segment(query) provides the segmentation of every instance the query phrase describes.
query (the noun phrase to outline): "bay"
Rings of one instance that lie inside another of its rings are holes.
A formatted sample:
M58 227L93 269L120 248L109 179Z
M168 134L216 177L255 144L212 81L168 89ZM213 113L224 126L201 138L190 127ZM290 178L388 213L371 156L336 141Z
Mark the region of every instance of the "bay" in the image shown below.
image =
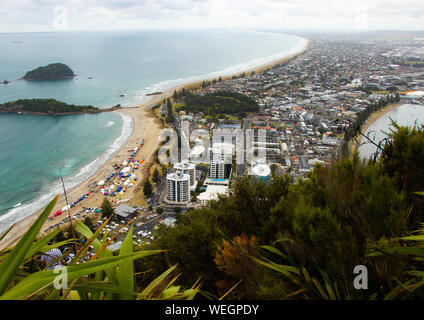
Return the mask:
M102 108L119 104L123 106L136 106L148 100L147 94L161 91L186 82L240 72L290 54L304 45L304 39L284 34L243 30L204 30L200 31L134 31L22 33L0 34L0 81L9 80L10 84L0 84L0 103L29 98L52 98L74 105L91 105ZM0 230L12 222L18 220L40 208L56 190L60 190L59 169L61 169L68 187L85 180L90 171L96 170L109 156L123 144L131 129L131 120L116 113L103 113L92 115L74 115L53 117L0 114ZM71 79L52 81L30 81L20 80L26 72L41 66L58 62L67 64L77 76ZM16 203L23 203L19 208L12 208Z

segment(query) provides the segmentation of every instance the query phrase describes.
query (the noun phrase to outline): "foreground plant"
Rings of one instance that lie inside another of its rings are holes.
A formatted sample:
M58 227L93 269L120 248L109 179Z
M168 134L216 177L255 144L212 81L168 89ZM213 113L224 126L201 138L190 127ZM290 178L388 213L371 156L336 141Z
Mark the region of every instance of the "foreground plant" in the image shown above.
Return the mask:
M63 290L55 288L54 284L59 274L58 270L49 270L41 269L34 272L28 266L44 252L72 243L76 239L70 239L57 243L49 244L59 233L60 229L52 232L35 242L36 237L56 203L58 196L56 196L48 205L35 222L14 247L0 251L0 300L59 299L89 299L93 300L116 299L124 300L165 299L193 299L199 291L200 285L193 286L190 290L180 291L181 287L173 285L179 276L170 279L170 275L174 270L176 266L170 268L144 289L136 290L135 285L134 260L162 253L164 250L147 250L141 251L133 247L132 237L133 233L132 227L125 238L117 256L108 248L107 233L105 232L102 242L97 239L109 220L105 221L102 226L93 233L87 226L79 222L76 223L76 229L87 239L78 250L69 265L65 267L67 282ZM91 245L95 249L95 254L87 263L80 260L86 255ZM0 236L1 242L12 229L12 227Z
M422 228L414 232L409 236L398 238L390 239L380 246L376 246L374 251L369 255L372 257L381 257L383 256L396 258L408 264L409 268L410 269L404 272L405 279L395 279L398 285L383 298L386 300L399 299L401 300L406 299L423 298L424 288L424 223Z
M325 271L319 269L320 278L312 276L305 267L296 267L290 256L285 254L276 248L271 246L261 246L261 248L269 253L272 253L289 262L289 264L279 264L262 255L259 258L251 256L249 257L258 264L276 272L278 274L283 278L289 281L293 288L292 292L287 294L282 298L286 299L290 299L298 297L303 299L310 300L322 299L325 300L351 300L352 298L346 287L339 288L337 281L331 281Z

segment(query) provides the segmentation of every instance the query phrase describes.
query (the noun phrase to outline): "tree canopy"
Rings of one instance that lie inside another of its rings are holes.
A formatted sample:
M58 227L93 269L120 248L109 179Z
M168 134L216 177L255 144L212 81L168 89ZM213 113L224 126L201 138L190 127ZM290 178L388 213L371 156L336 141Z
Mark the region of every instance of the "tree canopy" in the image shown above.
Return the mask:
M107 218L114 214L114 210L109 200L105 197L104 199L101 207L102 211L102 217Z
M193 210L177 217L177 225L173 227L160 226L150 248L167 250L163 259L152 261L150 267L158 272L162 270L161 264L177 264L184 283L188 285L200 277L206 290L218 296L228 291L238 282L243 280L231 293L231 298L244 299L325 298L329 295L341 298L366 299L384 298L401 282L406 280L405 272L414 268L408 260L396 257L392 254L375 254L376 248L383 248L383 252L393 252L387 247L388 239L397 239L413 231L416 226L424 222L424 214L421 207L422 197L414 192L422 189L422 177L424 141L423 128L398 128L392 135L392 142L384 146L386 152L378 161L362 162L357 154L338 161L329 167L315 166L306 178L295 182L288 176L273 175L269 184L247 177L236 178L231 186L229 194L211 202L209 207ZM353 287L354 267L363 264L368 268L369 290L357 290ZM414 290L415 295L424 294L422 286ZM326 288L323 292L316 288L321 283Z
M208 94L203 96L199 95L194 95L186 97L184 101L186 103L178 109L190 112L202 112L206 115L231 114L239 114L247 112L255 112L259 110L259 106L256 101L240 93L224 91L219 91L219 92Z
M74 73L70 67L64 64L60 63L54 63L46 66L43 66L33 70L27 72L23 78L25 80L56 80L74 77Z
M146 179L146 180L143 186L143 192L146 197L151 197L153 193L152 185L149 179Z
M54 99L21 99L16 101L4 103L5 104L0 105L0 111L13 112L26 112L35 113L54 114L73 113L96 112L100 110L92 106L80 106L70 105L63 102L58 101Z

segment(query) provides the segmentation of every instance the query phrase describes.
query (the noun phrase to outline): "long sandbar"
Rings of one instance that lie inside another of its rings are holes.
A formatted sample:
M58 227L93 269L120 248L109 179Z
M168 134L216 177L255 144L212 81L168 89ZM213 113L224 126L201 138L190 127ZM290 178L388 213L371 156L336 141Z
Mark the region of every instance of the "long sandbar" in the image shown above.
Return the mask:
M101 167L90 177L67 192L68 199L77 199L83 194L90 192L88 185L95 181L100 181L110 173L113 164L120 163L129 157L128 150L132 150L138 142L144 139L144 145L135 158L137 160L142 160L146 163L150 162L159 145L158 137L163 126L150 115L148 110L168 98L172 97L174 91L185 89L193 90L201 88L203 81L211 81L217 78L206 78L181 84L165 90L160 94L154 95L146 102L136 107L130 108L123 108L118 111L123 112L132 117L133 123L133 131L131 135L121 148L107 160L105 164ZM306 40L302 48L295 52L288 55L246 70L241 70L232 74L222 76L222 80L228 80L243 73L247 76L252 72L258 73L269 69L277 65L287 63L304 53L308 48L310 40ZM0 244L0 250L12 246L16 243L35 221L43 210L38 211L15 223L12 230L3 240ZM71 210L71 214L74 214L83 207L91 207L100 206L104 197L100 192L95 192ZM50 221L46 221L40 234L50 226L61 222L69 215L65 213ZM53 213L63 208L66 204L65 197L61 195L53 211ZM124 199L132 199L138 191L135 184L125 195ZM137 177L140 182L143 178L142 174L146 171L140 170Z

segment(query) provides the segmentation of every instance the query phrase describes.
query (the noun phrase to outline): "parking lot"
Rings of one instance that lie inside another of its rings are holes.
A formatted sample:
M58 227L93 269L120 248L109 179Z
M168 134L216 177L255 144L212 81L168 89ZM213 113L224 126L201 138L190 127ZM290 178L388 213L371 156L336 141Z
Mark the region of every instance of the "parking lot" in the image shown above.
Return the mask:
M154 212L150 212L145 208L140 208L141 211L143 211L139 218L134 224L133 241L135 245L140 245L144 243L149 244L154 237L155 228L157 224L169 217L175 217L176 213L172 212L165 212L160 215ZM128 227L122 227L125 225L125 221L115 222L117 221L110 221L106 226L104 230L102 230L99 239L102 239L105 232L107 232L107 237L108 241L112 239L112 237L116 236L113 243L123 241L129 229ZM96 222L95 226L98 227L106 220L102 219Z

